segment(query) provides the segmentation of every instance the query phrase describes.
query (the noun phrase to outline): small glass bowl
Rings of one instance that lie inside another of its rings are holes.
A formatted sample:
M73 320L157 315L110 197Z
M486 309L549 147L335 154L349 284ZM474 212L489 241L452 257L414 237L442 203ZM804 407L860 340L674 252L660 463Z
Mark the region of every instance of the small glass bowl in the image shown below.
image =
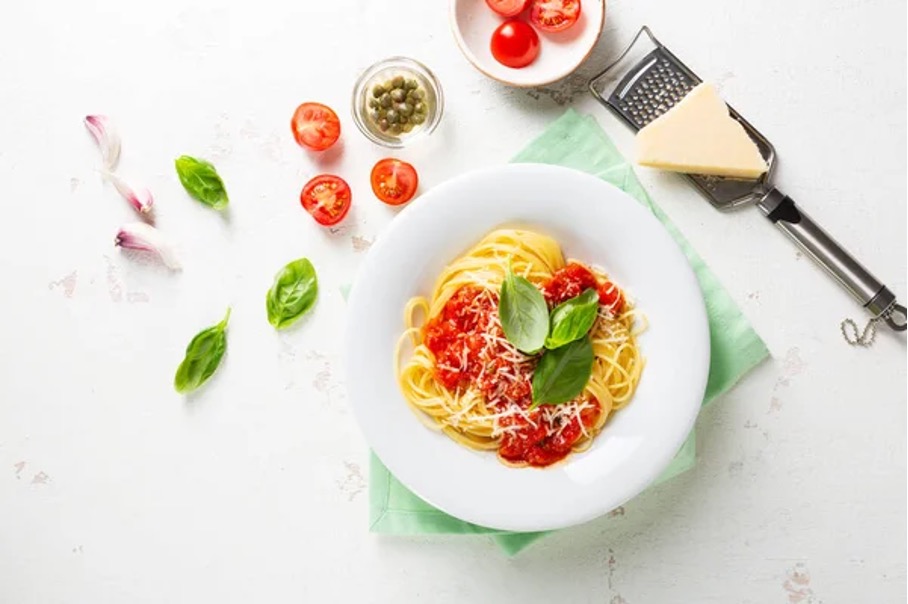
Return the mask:
M414 139L430 133L436 128L442 117L444 104L441 86L434 74L422 63L406 57L391 57L369 67L358 79L354 87L352 102L352 110L354 121L362 133L374 143L393 148L401 148ZM393 134L388 131L382 131L370 115L369 101L372 97L373 86L385 83L398 75L406 79L414 79L425 93L426 113L425 121L421 124L415 125L411 131Z

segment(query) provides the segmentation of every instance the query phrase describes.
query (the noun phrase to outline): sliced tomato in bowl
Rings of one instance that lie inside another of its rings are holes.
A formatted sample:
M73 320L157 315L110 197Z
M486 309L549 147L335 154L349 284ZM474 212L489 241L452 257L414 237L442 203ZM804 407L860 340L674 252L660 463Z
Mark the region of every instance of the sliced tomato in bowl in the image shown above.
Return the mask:
M404 204L413 198L418 188L418 174L412 164L393 158L385 158L376 163L371 172L371 188L380 201L393 206Z
M554 33L563 31L573 26L579 19L581 12L581 0L533 0L530 15L530 20L533 25L544 32Z
M302 207L322 226L331 226L340 222L347 214L351 206L352 195L349 185L340 177L328 174L322 174L311 179L303 188L300 198Z
M320 103L307 102L300 105L294 113L291 123L292 131L295 139L298 144L316 151L322 151L332 146L339 138L341 129L339 119L336 113L329 107Z
M495 30L491 38L490 49L493 56L499 63L512 68L522 68L533 62L539 54L539 37L535 30L528 24L517 20L511 20L503 23Z
M513 17L523 12L529 3L530 0L486 0L487 5L496 13L504 17Z

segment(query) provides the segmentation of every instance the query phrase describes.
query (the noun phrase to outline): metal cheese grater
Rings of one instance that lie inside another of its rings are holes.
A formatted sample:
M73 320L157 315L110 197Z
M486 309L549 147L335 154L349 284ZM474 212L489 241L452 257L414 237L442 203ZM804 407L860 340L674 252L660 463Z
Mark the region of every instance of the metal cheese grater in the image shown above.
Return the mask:
M729 106L729 114L740 123L758 147L768 166L767 172L757 181L736 180L712 176L692 175L686 176L717 209L728 210L752 202L808 255L831 274L873 316L862 331L850 318L842 322L841 329L846 340L855 345L870 346L875 336L877 324L882 321L895 331L905 331L908 323L905 307L897 303L895 294L880 282L807 215L797 207L792 199L782 193L771 184L776 158L774 146L735 110ZM628 48L608 67L589 81L589 88L594 96L636 131L667 111L702 80L655 38L645 25L636 35Z

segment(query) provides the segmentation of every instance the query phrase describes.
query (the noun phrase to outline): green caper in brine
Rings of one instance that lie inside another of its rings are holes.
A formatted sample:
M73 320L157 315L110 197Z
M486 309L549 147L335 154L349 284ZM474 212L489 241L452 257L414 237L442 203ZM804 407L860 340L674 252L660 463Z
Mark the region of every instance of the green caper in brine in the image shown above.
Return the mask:
M415 113L410 119L410 121L414 124L418 125L424 123L425 119L424 115L419 113Z
M407 123L402 126L402 131L406 133L408 133L412 131L414 127L414 123Z
M379 98L385 92L386 92L385 88L380 84L376 84L372 89L372 96L375 98Z
M394 88L399 88L403 87L404 83L404 78L401 76L395 76L391 81L391 86Z
M379 129L384 132L388 130L389 126L387 119L382 118L377 121L377 122Z
M401 125L397 124L392 124L389 129L389 132L392 134L397 135L401 133L402 129Z
M414 104L414 112L418 114L425 114L427 111L427 104L421 101Z
M413 106L404 102L398 103L393 107L402 115L407 116L412 114L414 109Z
M391 95L386 92L381 95L380 99L380 103L381 107L386 108L390 107L392 103Z
M416 80L411 78L412 79L407 79L405 83L405 88L410 90L414 90L418 88L418 83Z
M398 112L394 109L387 109L389 110L385 113L385 117L389 123L394 124L398 123L400 116Z

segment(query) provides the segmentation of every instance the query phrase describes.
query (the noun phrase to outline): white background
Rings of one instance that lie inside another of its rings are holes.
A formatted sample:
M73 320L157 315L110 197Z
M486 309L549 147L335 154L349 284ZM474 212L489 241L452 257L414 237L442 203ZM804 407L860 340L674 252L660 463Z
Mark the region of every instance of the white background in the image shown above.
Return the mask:
M370 242L395 215L368 191L368 169L385 153L357 133L347 110L354 78L370 63L395 53L413 56L437 71L448 105L438 133L398 155L418 166L424 190L466 170L505 162L569 105L594 113L622 150L630 151L631 134L585 94L585 80L645 23L774 142L781 156L777 183L906 300L906 6L901 0L765 0L610 0L602 42L578 75L540 91L512 90L485 79L461 57L451 37L443 0L119 2L9 2L0 21L0 312L0 602L581 602L619 604L650 602L894 602L906 592L906 339L884 332L872 350L849 348L838 333L839 320L863 312L752 208L730 215L717 213L676 176L641 173L649 190L712 267L766 341L774 357L699 419L699 463L695 470L639 497L608 518L551 536L510 560L483 537L378 538L367 532L367 450L348 408L338 368L345 319L340 286L350 281ZM118 225L133 219L131 210L95 173L100 158L80 120L87 113L111 114L123 135L122 175L147 183L156 194L160 228L179 244L185 270L177 275L111 246ZM278 334L265 322L264 295L280 265L302 255L314 260L322 288L317 309L299 328ZM215 378L197 395L182 399L170 385L188 339L233 305L228 356ZM328 234L298 207L298 191L307 179L323 170L341 173L354 189L355 207L340 233ZM297 103L316 99L337 108L344 124L343 146L318 158L297 148L287 125ZM187 198L174 175L172 160L184 152L214 160L229 187L232 209L223 217Z

